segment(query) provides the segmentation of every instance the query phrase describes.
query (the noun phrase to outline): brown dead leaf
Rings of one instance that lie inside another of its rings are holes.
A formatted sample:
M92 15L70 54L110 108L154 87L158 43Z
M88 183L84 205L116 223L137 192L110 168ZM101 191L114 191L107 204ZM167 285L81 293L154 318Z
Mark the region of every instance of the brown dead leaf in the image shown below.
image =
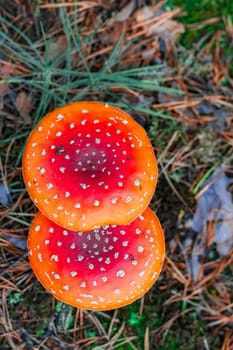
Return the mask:
M150 349L149 338L149 327L147 326L145 331L144 340L144 350L148 350Z
M154 6L144 6L144 7L136 11L136 19L137 23L141 23L150 19L153 17L156 10L155 10Z
M9 88L9 84L8 83L4 83L0 85L0 97L2 97L7 93Z
M167 21L163 22L160 26L156 26L155 28L148 29L149 33L153 33L158 35L164 39L165 41L166 39L168 40L170 44L174 44L179 34L181 34L185 32L185 29L183 24L174 20L168 19Z
M20 91L18 95L16 101L16 106L18 111L20 115L24 120L26 124L27 124L31 123L31 119L29 116L31 110L32 108L30 95L29 97L24 91Z
M49 44L46 54L46 58L50 61L54 60L56 58L61 54L64 52L67 47L67 40L65 35L61 35L56 41L51 41Z
M121 11L119 11L114 19L114 21L119 22L123 22L127 20L129 18L133 11L135 7L135 1L134 0L130 1Z
M7 94L9 90L9 84L6 82L3 81L7 80L5 79L11 76L16 76L21 74L28 73L29 71L27 68L20 64L14 64L10 62L2 60L0 60L0 98Z
M4 77L7 77L11 75L12 71L12 66L8 64L5 64L1 62L0 68L0 72L1 80L4 81ZM9 84L7 83L2 83L4 84L0 84L0 97L2 97L7 93L9 88Z
M164 11L160 8L162 4L161 2L160 4L151 6L146 6L140 9L136 13L136 19L137 25L143 25L144 29L145 35L150 36L155 34L172 44L176 41L177 36L185 31L183 24L172 19L172 18L180 12L180 8L170 11Z

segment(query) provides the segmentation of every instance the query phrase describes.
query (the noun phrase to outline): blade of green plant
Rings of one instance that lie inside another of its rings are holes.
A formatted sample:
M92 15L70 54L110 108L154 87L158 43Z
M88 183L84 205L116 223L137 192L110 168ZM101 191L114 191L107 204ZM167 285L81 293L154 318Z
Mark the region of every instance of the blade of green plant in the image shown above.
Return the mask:
M139 112L154 117L169 120L173 120L174 122L174 118L168 114L161 111L155 111L149 108L144 107L139 105L130 104L119 96L113 92L109 92L109 96L110 94L112 96L114 101L118 101L116 102L110 102L112 103L110 104L115 106L129 111L129 113L134 112Z
M38 58L38 60L35 59L33 55L32 55L19 44L13 40L12 40L10 36L6 35L2 30L0 33L0 38L2 38L1 46L2 44L2 46L7 48L17 54L18 53L20 54L21 58L24 57L28 63L34 64L34 66L39 67L41 66L42 56L28 36L25 34L15 26L4 18L4 17L0 16L0 23L2 23L13 30L16 33L21 37ZM4 42L4 40L10 44L10 46L7 46Z
M129 78L122 78L119 71L119 75L117 79L118 80L113 80L110 73L108 77L108 75L105 75L104 79L100 81L98 81L98 86L100 90L108 88L108 89L114 87L123 87L137 91L147 90L172 94L184 94L179 90L165 87L158 84L153 79L152 81L146 80L135 79Z
M68 16L64 8L61 8L59 12L60 17L63 25L63 27L65 27L67 31L69 31L71 37L75 47L80 56L81 59L84 67L89 76L90 81L93 86L95 86L95 81L94 81L88 65L85 57L82 50L82 43L80 37L79 31L78 24L76 24L76 30L74 34L74 30L73 32L72 27Z
M155 111L151 109L147 108L144 108L139 106L135 106L134 109L135 111L143 113L149 115L153 117L169 120L174 120L174 118L170 115L161 111Z
M163 75L164 77L165 73L166 65L160 64L161 65L156 65L148 66L133 68L125 70L120 71L122 75L129 76L136 76L138 77L142 75L142 76L146 76L150 77L154 75L157 77L158 76ZM112 71L113 77L115 73L117 75L118 72L113 72Z
M37 124L40 119L44 114L48 107L49 103L53 98L53 94L52 90L50 93L49 89L49 85L47 84L46 86L46 83L43 87L41 95L39 97L39 104L37 105L36 112L33 118L33 127Z
M166 76L164 72L162 72L164 65L158 65L160 66L155 65L157 66L148 66L144 67L134 68L127 70L117 70L117 71L103 74L103 70L99 72L92 72L93 77L94 76L103 75L104 77L110 75L114 79L116 79L119 75L119 73L122 77L129 78L139 78L140 76L147 77L151 78L151 77L160 79L159 80L159 81L163 81L171 78ZM74 70L69 70L66 68L59 69L61 68L53 68L53 74L62 75L71 74L72 72L73 76L75 76L79 77L83 77L87 76L87 73L82 71ZM160 75L164 75L161 78Z
M69 36L65 27L64 30L67 42L67 48L65 51L65 60L66 64L65 69L66 71L71 72L72 70L72 60L71 62L72 52L71 41L70 34ZM63 96L63 99L66 101L68 98L68 94L70 87L72 77L72 73L68 73L66 76L65 87L66 85L66 90Z
M214 171L219 165L218 163L215 163L210 169L206 171L206 172L198 182L194 188L193 187L192 194L194 194L195 195L200 188L207 179Z
M101 72L104 76L107 72L110 72L113 66L115 66L119 61L119 54L122 50L121 46L123 39L123 37L125 36L121 35L116 44L110 55L106 61L104 66Z
M17 134L13 136L11 134L9 137L5 138L2 140L1 139L0 146L5 146L3 145L10 143L8 142L12 141L12 138L16 140L19 139L24 138L28 136L29 132L25 132L20 134L18 134L18 130L17 129Z
M43 90L44 88L45 81L36 79L36 77L34 77L31 79L27 77L27 79L25 79L21 76L17 76L19 77L7 77L1 80L0 85L2 85L6 83L11 84L22 84L25 86L30 87L34 87L34 88L39 90ZM55 87L53 88L58 88L59 86L60 85L54 82L51 82L51 85ZM52 94L52 91L49 91L49 94ZM42 75L46 77L46 74L44 74Z
M19 62L25 65L30 69L32 70L40 67L40 65L33 57L30 53L25 50L21 46L14 42L11 38L7 37L5 33L1 32L0 33L1 46L7 50L5 51L11 52L12 54L8 56L14 58L14 61L16 58L18 63Z

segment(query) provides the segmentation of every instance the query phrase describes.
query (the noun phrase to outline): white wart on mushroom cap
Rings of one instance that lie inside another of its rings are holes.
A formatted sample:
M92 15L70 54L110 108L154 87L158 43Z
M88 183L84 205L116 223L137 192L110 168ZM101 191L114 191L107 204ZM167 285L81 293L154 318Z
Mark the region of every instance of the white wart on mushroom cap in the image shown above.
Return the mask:
M150 209L147 210L135 220L126 226L118 226L112 225L98 228L88 232L74 232L63 228L52 222L42 214L38 213L31 225L28 243L29 257L32 268L38 279L47 290L56 298L64 302L80 308L96 310L105 310L117 308L128 304L144 295L157 279L160 273L164 257L164 236L158 219Z
M149 139L144 129L127 114L120 109L97 102L78 102L57 109L45 116L31 134L27 142L23 158L23 175L27 189L32 199L41 212L53 221L60 225L73 230L82 230L87 231L95 227L110 224L124 225L136 218L147 206L154 192L158 175L156 159Z

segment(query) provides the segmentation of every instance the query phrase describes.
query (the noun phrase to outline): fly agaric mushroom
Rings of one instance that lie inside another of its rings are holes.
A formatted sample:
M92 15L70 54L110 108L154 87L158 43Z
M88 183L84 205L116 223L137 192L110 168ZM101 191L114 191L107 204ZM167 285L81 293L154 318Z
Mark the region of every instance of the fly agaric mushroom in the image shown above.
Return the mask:
M23 175L27 190L35 204L43 214L56 223L68 229L86 231L93 229L94 227L112 224L124 225L130 222L146 209L155 189L158 173L157 164L152 146L144 129L127 114L118 108L97 102L76 102L57 109L46 115L32 132L27 142L23 158Z
M111 225L100 227L88 232L76 232L62 228L51 221L41 213L37 213L31 225L28 242L29 257L32 268L38 279L48 292L52 293L55 298L76 307L94 310L106 310L121 307L131 303L146 293L159 276L162 267L165 251L163 232L158 219L151 209L147 208L141 215L128 225L122 226Z

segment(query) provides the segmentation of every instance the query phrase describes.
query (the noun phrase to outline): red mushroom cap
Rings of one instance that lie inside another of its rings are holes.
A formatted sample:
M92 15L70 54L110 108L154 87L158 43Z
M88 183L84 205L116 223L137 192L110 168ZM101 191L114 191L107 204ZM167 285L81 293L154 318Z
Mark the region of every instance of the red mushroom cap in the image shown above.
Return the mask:
M77 102L57 109L46 115L32 132L27 142L23 158L23 175L27 189L32 199L41 212L57 224L69 229L87 231L95 227L110 224L126 225L145 210L154 192L158 174L157 165L153 149L145 130L127 114L118 108L95 102Z
M112 225L98 228L88 232L76 232L65 229L52 222L39 212L35 217L31 225L28 243L29 257L32 268L41 284L56 298L75 307L97 310L105 310L117 308L131 303L145 294L158 278L162 267L165 251L163 232L157 217L150 209L146 209L137 219L125 226Z

